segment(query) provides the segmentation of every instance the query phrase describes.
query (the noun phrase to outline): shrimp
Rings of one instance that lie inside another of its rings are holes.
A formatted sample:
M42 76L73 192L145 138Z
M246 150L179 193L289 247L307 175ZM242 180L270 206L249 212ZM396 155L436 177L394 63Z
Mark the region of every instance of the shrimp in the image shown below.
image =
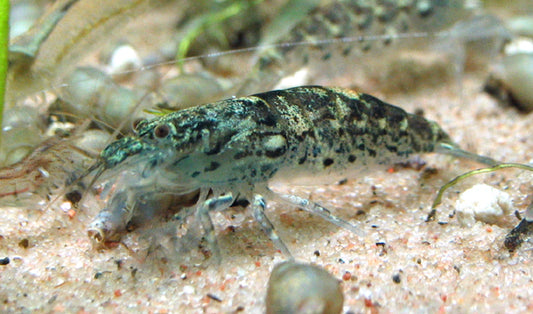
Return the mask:
M277 248L287 256L291 256L290 251L276 233L273 225L265 213L267 199L273 199L301 208L330 222L358 234L363 234L355 225L331 214L327 208L298 196L277 193L269 189L268 183L273 180L320 175L343 176L405 160L412 154L438 152L472 159L489 164L495 163L492 159L469 153L458 148L437 124L388 104L372 96L343 89L314 86L304 86L283 90L276 90L241 98L229 99L171 113L149 121L142 121L136 127L136 135L115 141L102 151L99 161L89 171L97 171L96 176L117 178L118 191L90 225L88 234L95 244L101 244L116 233L137 213L136 204L158 193L184 194L199 190L198 202L187 211L186 215L194 215L203 228L208 246L217 259L220 255L210 212L226 210L239 198L250 202L252 215Z
M268 33L260 44L272 49L265 49L259 54L257 63L237 91L236 95L245 95L278 86L281 79L305 67L310 72L309 77L322 76L326 73L329 81L343 74L349 73L352 80L363 72L367 63L373 64L368 68L374 71L379 65L374 63L376 59L382 61L381 54L392 50L396 55L401 46L416 47L412 41L406 41L407 38L440 36L449 37L464 37L450 29L456 23L471 16L472 12L464 0L438 1L357 1L347 0L324 3L313 10L303 19L290 28L284 27L275 32ZM355 66L347 66L354 58L366 60ZM269 47L271 38L277 38L276 45ZM301 45L303 39L307 45ZM493 20L491 25L497 24Z
M67 138L55 136L44 141L27 156L20 161L10 166L0 169L0 204L9 204L16 205L21 202L36 196L46 200L51 192L65 186L69 186L82 173L84 168L94 160L97 155L94 151L99 151L108 137L104 132L93 130ZM83 130L87 127L81 126L79 129Z

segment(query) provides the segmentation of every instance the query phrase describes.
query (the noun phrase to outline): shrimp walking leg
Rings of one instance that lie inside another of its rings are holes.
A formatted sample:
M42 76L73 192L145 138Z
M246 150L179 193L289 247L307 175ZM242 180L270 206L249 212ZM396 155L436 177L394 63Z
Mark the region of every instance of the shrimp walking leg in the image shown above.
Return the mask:
M209 212L214 211L221 211L226 209L231 206L235 199L231 192L228 194L209 199L199 205L196 213L196 217L201 224L204 230L205 238L212 253L216 261L221 261L221 256L220 251L216 237L215 230L212 221L210 217Z
M296 195L273 193L275 192L270 191L270 196L274 198L298 207L322 218L329 222L346 229L360 236L364 236L363 231L354 225L334 215L326 208L318 204L297 196Z
M292 259L292 255L286 246L276 233L273 225L264 212L266 207L266 203L264 199L260 194L256 194L253 201L252 206L252 213L254 218L260 225L262 229L279 250L286 256Z

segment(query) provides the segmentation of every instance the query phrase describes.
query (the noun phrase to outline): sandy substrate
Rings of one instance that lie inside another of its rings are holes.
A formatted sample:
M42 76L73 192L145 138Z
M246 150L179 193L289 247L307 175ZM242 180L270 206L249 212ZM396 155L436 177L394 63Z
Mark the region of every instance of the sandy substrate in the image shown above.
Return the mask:
M457 193L481 180L511 194L515 210L523 211L531 199L531 174L512 170L481 176L450 189L437 219L448 224L426 223L424 219L436 190L447 180L462 172L475 168L475 164L445 157L428 155L421 158L438 173L422 179L423 171L401 169L393 173L377 171L357 180L350 179L346 184L299 188L289 187L281 190L304 196L337 210L337 214L358 224L367 235L362 238L302 212L271 203L268 214L296 259L321 265L338 278L344 278L345 312L398 311L447 312L524 312L533 310L533 289L530 246L526 243L517 253L509 254L502 244L504 236L517 221L511 213L496 226L478 222L471 228L462 227L456 219L449 217ZM213 313L241 311L255 314L264 310L264 297L270 269L286 257L277 252L247 214L233 212L243 223L232 222L232 211L217 216L217 229L224 256L221 266L181 264L170 261L165 265L156 258L146 258L147 251L135 243L143 230L127 234L124 244L102 252L92 248L85 230L98 209L83 208L71 219L65 211L55 207L45 211L37 209L4 208L0 217L0 257L9 257L10 263L0 267L0 291L1 307L7 311L75 312L80 311L123 311ZM445 87L429 91L427 95L416 95L416 104L408 109L409 98L399 100L409 111L423 105L427 116L438 120L463 147L507 161L526 162L531 159L531 116L500 106L479 91L480 79L468 77L465 81L465 106L456 106L459 100ZM394 283L392 277L398 273L402 281Z
M440 207L437 222L428 223L424 221L436 192L440 186L460 173L479 167L476 163L435 155L424 155L421 159L428 164L420 171L400 168L394 171L369 170L368 176L350 179L344 184L319 185L311 187L276 187L280 191L300 195L333 209L335 214L358 225L366 235L360 237L301 211L270 202L267 212L279 234L297 260L322 266L342 281L345 296L344 313L377 312L524 313L533 311L533 290L532 245L526 242L517 252L509 253L503 246L504 237L518 221L512 211L523 211L533 199L532 174L523 171L509 170L478 176L450 189ZM143 237L151 235L150 228L160 228L157 222L126 235L122 243L106 251L93 248L86 233L86 227L99 210L96 206L85 205L78 209L73 217L69 216L67 204L59 202L45 211L39 204L28 208L2 208L0 219L0 258L9 257L9 263L0 267L0 312L125 312L136 311L160 313L262 313L265 308L264 300L269 275L274 265L286 259L260 230L247 211L235 209L213 215L223 256L221 266L206 262L198 264L165 251L149 253ZM425 117L437 121L464 149L509 162L528 162L532 160L533 143L529 140L533 133L532 116L499 105L480 90L487 73L466 73L462 81L462 97L457 94L457 80L444 80L441 85L406 95L380 96L410 112L423 108ZM479 222L464 228L452 214L457 194L480 181L509 193L514 207L494 225ZM423 169L435 168L435 173Z

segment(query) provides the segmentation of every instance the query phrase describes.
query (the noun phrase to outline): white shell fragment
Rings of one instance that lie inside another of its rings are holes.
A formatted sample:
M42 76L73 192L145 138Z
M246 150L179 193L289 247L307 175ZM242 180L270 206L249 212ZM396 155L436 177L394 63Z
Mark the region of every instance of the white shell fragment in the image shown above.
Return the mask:
M472 226L476 220L492 224L496 223L500 217L510 212L512 205L512 200L508 193L499 190L485 184L478 184L462 193L456 203L456 210L458 219L461 224L465 226Z

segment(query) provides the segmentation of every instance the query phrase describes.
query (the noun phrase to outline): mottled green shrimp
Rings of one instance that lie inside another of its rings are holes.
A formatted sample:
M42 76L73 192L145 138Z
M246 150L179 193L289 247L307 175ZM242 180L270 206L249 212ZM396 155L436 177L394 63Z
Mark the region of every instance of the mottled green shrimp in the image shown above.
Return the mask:
M360 233L358 228L350 223L332 215L328 209L300 197L275 193L267 187L269 182L277 179L288 180L319 175L345 177L355 173L405 160L414 154L437 152L472 158L489 163L493 161L460 150L437 124L388 104L372 96L343 89L314 86L304 86L283 90L271 91L246 97L229 99L171 113L150 121L140 122L136 127L136 136L119 139L104 149L99 163L92 168L108 177L117 177L117 190L110 201L89 227L89 235L98 244L115 236L136 213L143 199L152 199L154 194L163 193L184 194L199 190L200 194L197 204L188 211L200 221L211 250L217 257L219 253L209 212L225 210L240 198L250 203L253 216L280 251L290 257L290 252L275 232L272 224L265 214L266 198L279 200L306 210L355 233Z

